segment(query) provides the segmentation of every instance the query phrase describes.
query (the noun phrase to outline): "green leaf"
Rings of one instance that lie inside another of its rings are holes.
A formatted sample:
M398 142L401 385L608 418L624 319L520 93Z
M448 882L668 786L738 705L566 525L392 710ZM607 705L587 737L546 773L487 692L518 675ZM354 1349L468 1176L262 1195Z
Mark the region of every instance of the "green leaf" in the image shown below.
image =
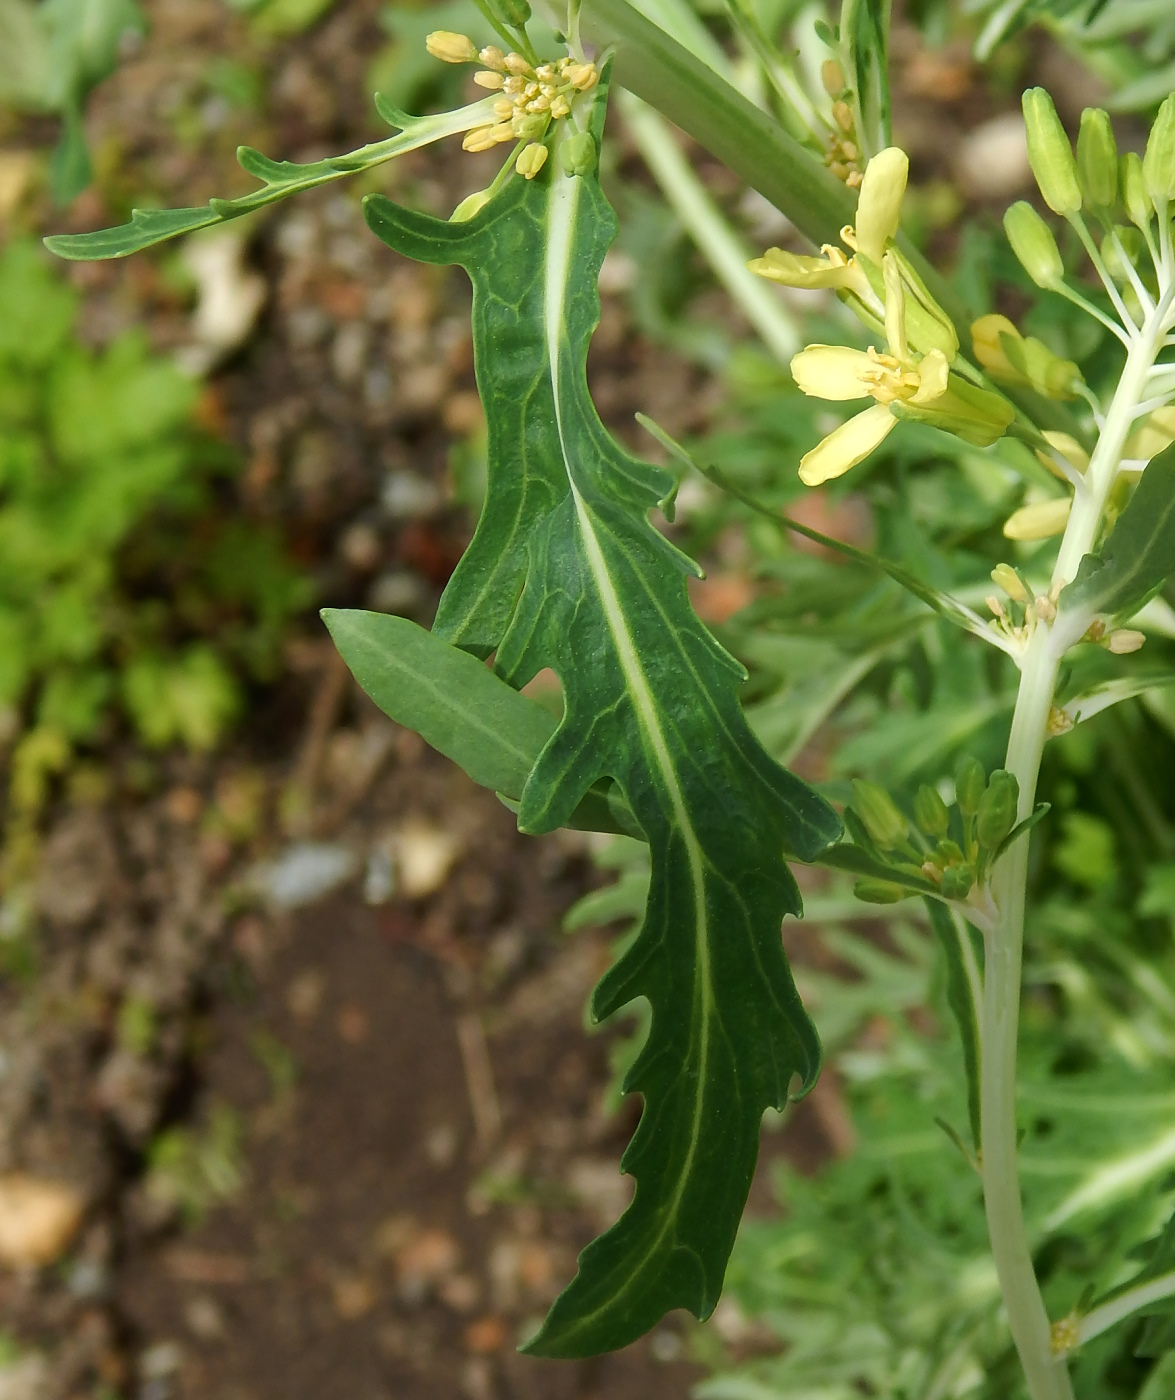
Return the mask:
M772 523L782 532L793 531L855 562L884 573L947 620L994 646L1012 653L1012 646L972 610L948 594L929 585L901 566L883 557L840 541L763 505L735 485L717 467L700 465L671 436L645 415L637 413L637 419L673 456L711 481L729 495Z
M50 235L43 241L56 255L73 260L96 260L123 257L174 237L241 217L300 192L370 168L445 137L471 129L492 119L492 98L486 98L458 110L419 118L391 109L376 96L376 105L383 117L401 128L400 134L340 156L304 164L273 160L244 145L236 153L242 168L263 182L263 188L234 200L212 199L206 206L168 210L133 210L131 222L116 227L83 234Z
M1119 703L1154 691L1175 688L1175 673L1167 670L1117 678L1094 685L1066 702L1061 708L1066 717L1075 725L1090 719L1105 710Z
M946 960L946 998L959 1030L967 1081L968 1114L975 1149L980 1147L979 1006L981 998L981 985L974 948L965 921L937 899L926 898L925 903L933 931Z
M992 858L992 865L1018 840L1026 835L1046 816L1051 809L1051 804L1047 802L1039 802L1031 814L1013 827L996 849Z
M514 179L468 224L447 224L370 195L364 203L369 225L389 246L422 261L463 266L472 280L475 363L488 426L488 494L477 532L441 600L434 631L478 657L496 653L495 670L516 687L549 665L562 680L566 712L525 783L519 808L520 829L542 833L563 824L598 778L614 779L649 842L653 878L642 932L596 989L591 1012L598 1021L640 996L652 1004L652 1032L624 1083L644 1096L644 1113L621 1166L639 1179L633 1202L620 1220L581 1254L578 1272L526 1349L539 1356L583 1356L626 1345L676 1306L706 1317L715 1305L753 1171L763 1110L787 1102L793 1077L808 1087L819 1069L819 1043L798 999L780 943L781 918L801 911L798 890L781 856L785 848L811 859L837 836L840 824L824 800L770 760L753 738L737 701L742 668L719 647L690 610L684 579L695 567L654 530L646 515L671 488L672 475L628 456L603 429L586 387L586 348L600 315L596 278L616 225L595 177L565 177L556 151L535 180ZM592 109L591 131L597 142L603 126L605 78ZM557 127L551 145L569 137Z
M1059 594L1058 643L1072 646L1098 614L1130 614L1175 571L1175 445L1155 457L1146 467L1132 497L1100 552L1083 557L1075 579Z
M430 745L454 761L477 783L496 792L516 811L527 777L559 722L548 710L509 686L478 660L403 617L355 610L324 609L321 614L340 652L361 687L389 717L421 734ZM633 835L635 824L623 801L603 782L586 795L565 824L576 828Z

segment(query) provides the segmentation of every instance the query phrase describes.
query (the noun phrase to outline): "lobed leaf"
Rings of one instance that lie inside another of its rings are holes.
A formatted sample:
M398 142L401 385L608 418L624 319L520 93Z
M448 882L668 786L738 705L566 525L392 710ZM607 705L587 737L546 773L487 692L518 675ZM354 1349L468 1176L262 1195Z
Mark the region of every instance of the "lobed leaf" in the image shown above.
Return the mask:
M398 135L365 146L353 152L305 164L276 161L247 146L238 147L237 160L245 171L263 182L263 188L235 199L212 199L205 206L167 210L134 210L127 224L88 233L51 235L43 240L51 252L69 260L98 260L124 257L174 237L211 227L256 211L292 195L372 167L437 140L484 124L489 116L493 98L487 98L451 112L416 118L388 106L377 95L376 104L382 116L403 129Z
M595 990L591 1013L600 1020L640 996L652 1006L652 1031L624 1086L644 1096L644 1112L621 1167L638 1178L634 1201L618 1222L581 1254L578 1272L526 1349L537 1355L574 1357L624 1346L677 1306L706 1317L714 1307L752 1176L763 1110L786 1103L793 1079L810 1087L819 1066L819 1043L795 991L779 937L782 917L802 911L798 890L782 856L785 849L811 860L838 835L840 823L824 800L769 759L747 727L736 696L743 669L716 643L690 609L684 577L696 567L654 529L646 515L672 487L672 474L630 457L611 439L595 412L585 380L588 342L600 316L596 277L616 227L596 177L566 178L556 151L535 180L512 179L475 219L448 224L371 195L364 202L369 225L388 245L420 261L463 266L473 282L475 363L488 426L488 495L474 538L442 597L434 633L479 658L495 654L494 670L515 688L549 665L562 680L566 711L526 779L518 809L520 829L545 833L564 823L596 781L609 776L621 791L650 845L651 889L641 933ZM592 108L591 132L599 141L605 110L606 75Z

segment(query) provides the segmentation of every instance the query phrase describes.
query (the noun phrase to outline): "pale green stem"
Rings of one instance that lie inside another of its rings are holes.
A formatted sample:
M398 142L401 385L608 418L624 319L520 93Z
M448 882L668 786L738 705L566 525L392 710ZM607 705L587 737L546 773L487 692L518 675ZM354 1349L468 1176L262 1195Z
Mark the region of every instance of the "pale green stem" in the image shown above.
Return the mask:
M632 94L621 90L617 101L641 154L665 196L720 281L774 355L786 365L803 344L799 329L783 304L746 265L751 254L725 220L685 156L669 124L659 114Z
M1138 329L1105 265L1100 253L1081 214L1077 213L1069 217L1069 222L1077 233L1116 311L1123 326L1131 333L1135 333Z
M986 944L981 1075L983 1177L989 1233L1009 1323L1026 1375L1031 1400L1071 1400L1072 1390L1065 1363L1053 1355L1050 1325L1033 1268L1023 1214L1017 1170L1016 1077L1017 1038L1029 842L1018 841L995 868L992 892L1000 917ZM1085 478L1088 489L1076 496L1053 574L1054 590L1074 577L1081 558L1093 549L1137 406L1166 330L1163 301L1138 335L1131 337L1127 360ZM1060 662L1078 624L1040 626L1035 630L1025 655L1005 766L1019 781L1019 820L1031 814Z
M1144 1307L1175 1294L1175 1272L1169 1272L1132 1288L1082 1317L1079 1322L1077 1345L1085 1343Z

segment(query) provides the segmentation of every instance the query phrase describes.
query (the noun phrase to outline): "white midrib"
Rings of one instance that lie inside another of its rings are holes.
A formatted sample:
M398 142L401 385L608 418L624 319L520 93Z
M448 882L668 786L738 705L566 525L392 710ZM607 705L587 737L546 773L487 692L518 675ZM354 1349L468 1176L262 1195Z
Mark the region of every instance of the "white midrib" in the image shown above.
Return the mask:
M597 588L628 690L664 786L669 795L676 822L687 851L695 904L695 949L700 1000L699 1071L688 1155L679 1175L674 1203L683 1193L700 1133L702 1102L708 1062L712 1000L703 853L694 829L657 711L657 705L638 654L587 507L576 485L562 420L559 364L564 327L565 297L570 271L576 208L584 182L578 177L552 176L548 226L545 291L545 331L557 431L568 480L593 580Z

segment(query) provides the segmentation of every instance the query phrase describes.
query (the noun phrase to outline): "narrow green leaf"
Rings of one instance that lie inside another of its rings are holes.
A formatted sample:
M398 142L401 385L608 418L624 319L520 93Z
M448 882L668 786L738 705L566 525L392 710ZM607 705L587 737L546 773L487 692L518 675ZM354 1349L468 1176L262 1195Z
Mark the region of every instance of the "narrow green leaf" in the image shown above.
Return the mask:
M835 539L761 504L730 481L718 467L700 465L674 439L647 416L637 413L637 419L673 456L711 481L726 493L769 521L782 531L793 531L857 563L882 572L947 620L996 647L1011 652L1011 645L990 627L984 619L950 595L927 584L899 565L882 557Z
M1100 552L1083 557L1075 579L1060 593L1058 626L1067 646L1080 637L1097 614L1130 614L1175 571L1175 445L1155 457L1145 469L1130 501Z
M992 865L1018 840L1029 833L1048 813L1051 809L1051 804L1047 802L1039 802L1029 816L1017 824L1013 828L998 846L992 858Z
M1153 673L1123 677L1101 683L1086 690L1068 701L1061 707L1063 712L1074 725L1087 720L1119 703L1156 690L1175 688L1175 673L1168 671Z
M925 902L932 929L947 962L946 992L947 1002L958 1027L963 1054L967 1083L968 1110L973 1146L978 1150L981 1142L980 1127L979 1027L977 1006L978 988L975 954L965 922L938 900L928 897Z
M306 164L273 160L244 145L237 150L238 163L250 174L264 182L264 188L236 199L212 199L206 206L168 210L133 210L131 222L115 227L82 234L51 235L43 240L52 253L70 260L96 260L124 257L174 237L241 217L300 192L380 164L412 150L485 123L494 99L488 97L456 111L418 118L385 107L377 96L376 103L381 113L403 127L400 134L363 147L351 153Z
M434 631L479 657L496 653L495 669L515 687L549 665L562 680L566 713L527 779L518 811L521 829L541 833L562 824L598 778L614 779L649 841L653 878L642 932L596 989L591 1010L601 1020L639 996L653 1005L652 1034L626 1079L626 1089L644 1095L644 1113L621 1167L638 1178L635 1199L619 1221L581 1254L578 1272L526 1349L541 1356L582 1356L626 1345L676 1306L706 1317L715 1305L754 1167L762 1112L786 1102L793 1079L810 1086L819 1066L819 1043L795 991L780 941L781 918L801 911L799 893L782 857L785 848L811 860L839 834L839 822L824 800L769 759L752 736L737 701L742 668L719 647L690 610L684 577L696 568L653 528L646 515L672 486L672 475L628 456L604 430L586 388L586 348L600 315L596 278L616 225L595 176L566 177L556 151L535 180L513 179L473 220L454 226L402 208L375 194L364 202L369 225L387 244L418 260L463 266L472 280L475 363L488 426L488 495L474 538L441 600ZM606 77L594 104L590 130L598 142L604 123Z
M511 688L482 663L403 617L356 610L325 609L321 614L337 647L359 684L381 709L395 720L420 734L430 745L457 763L477 784L517 799L541 750L559 725L551 712Z

